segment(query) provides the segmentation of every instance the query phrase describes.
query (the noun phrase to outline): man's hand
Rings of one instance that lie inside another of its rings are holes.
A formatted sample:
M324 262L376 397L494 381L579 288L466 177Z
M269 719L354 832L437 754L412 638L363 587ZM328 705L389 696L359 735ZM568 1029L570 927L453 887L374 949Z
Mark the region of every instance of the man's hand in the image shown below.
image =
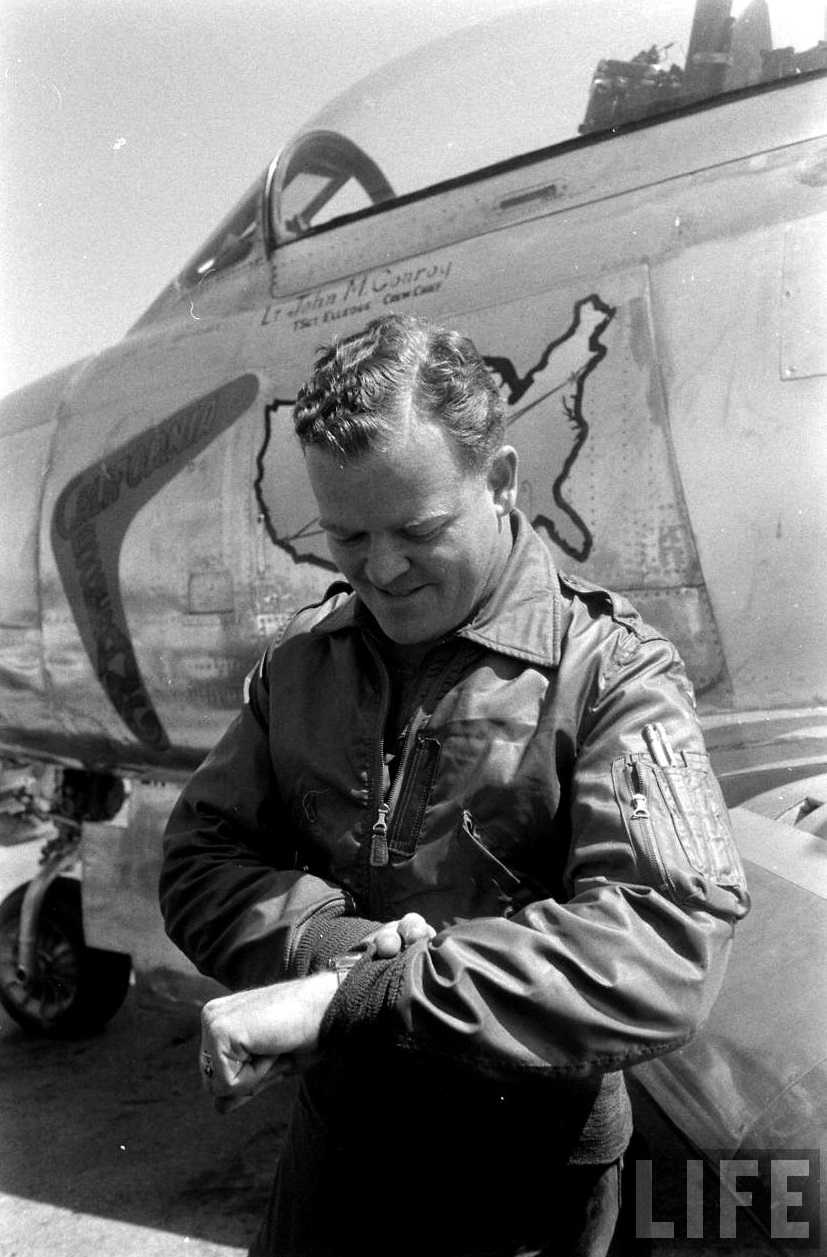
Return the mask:
M376 958L387 959L395 957L404 947L423 939L429 940L435 936L436 930L426 922L420 914L411 912L398 920L386 923L366 937L363 943L371 945Z
M324 972L305 978L232 994L212 1000L203 1007L200 1064L204 1089L213 1095L218 1112L226 1113L234 1110L270 1086L309 1067L316 1058L320 1028L327 1009L339 986L336 974ZM413 942L434 937L435 931L419 914L410 913L399 920L384 924L362 941L366 951L378 959L391 959Z
M321 973L309 977L236 993L212 1000L203 1007L201 1018L202 1028L200 1062L204 1089L214 1095L218 1112L229 1112L255 1096L266 1087L308 1066L316 1052L323 1017L338 987L337 976L332 973Z

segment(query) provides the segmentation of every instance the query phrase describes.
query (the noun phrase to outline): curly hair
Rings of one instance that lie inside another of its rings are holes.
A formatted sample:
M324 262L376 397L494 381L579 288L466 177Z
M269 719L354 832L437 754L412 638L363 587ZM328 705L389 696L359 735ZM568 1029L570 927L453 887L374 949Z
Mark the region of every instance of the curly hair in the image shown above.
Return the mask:
M486 364L468 337L410 314L392 314L374 319L362 330L319 350L312 376L299 391L293 412L295 431L303 447L320 446L345 463L380 445L412 417L440 423L452 438L465 468L473 471L486 470L503 441L505 429L503 402Z

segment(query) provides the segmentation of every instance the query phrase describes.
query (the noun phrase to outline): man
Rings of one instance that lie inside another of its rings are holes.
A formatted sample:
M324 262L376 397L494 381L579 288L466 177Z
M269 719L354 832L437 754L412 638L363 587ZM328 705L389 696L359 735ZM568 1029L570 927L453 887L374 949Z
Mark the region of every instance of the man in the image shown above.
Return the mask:
M696 720L690 686L673 647L621 598L556 573L546 547L516 509L517 455L504 441L503 405L483 362L468 339L413 317L383 317L322 353L295 406L295 425L332 556L348 583L299 615L250 677L244 710L183 792L168 828L160 894L170 935L200 967L235 991L204 1009L201 1064L206 1086L224 1109L243 1102L286 1073L305 1070L267 1219L250 1253L280 1257L604 1254L617 1219L619 1165L632 1131L623 1068L683 1044L704 1020L720 986L735 921L749 910L742 872Z

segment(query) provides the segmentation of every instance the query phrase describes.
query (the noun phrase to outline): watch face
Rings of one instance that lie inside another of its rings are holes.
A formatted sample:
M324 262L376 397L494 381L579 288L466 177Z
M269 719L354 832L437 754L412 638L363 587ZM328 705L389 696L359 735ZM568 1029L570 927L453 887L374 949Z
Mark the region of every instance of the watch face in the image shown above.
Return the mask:
M340 975L344 976L367 954L363 951L355 951L337 955L329 959L327 963L328 970L335 972Z

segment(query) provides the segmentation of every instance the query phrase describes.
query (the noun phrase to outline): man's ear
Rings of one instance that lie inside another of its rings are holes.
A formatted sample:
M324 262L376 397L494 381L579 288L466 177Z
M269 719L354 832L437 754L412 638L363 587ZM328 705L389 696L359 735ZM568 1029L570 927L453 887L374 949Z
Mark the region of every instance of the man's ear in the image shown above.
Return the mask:
M488 473L488 483L493 495L494 504L498 514L506 517L516 506L518 482L518 454L512 446L502 446L495 455Z

